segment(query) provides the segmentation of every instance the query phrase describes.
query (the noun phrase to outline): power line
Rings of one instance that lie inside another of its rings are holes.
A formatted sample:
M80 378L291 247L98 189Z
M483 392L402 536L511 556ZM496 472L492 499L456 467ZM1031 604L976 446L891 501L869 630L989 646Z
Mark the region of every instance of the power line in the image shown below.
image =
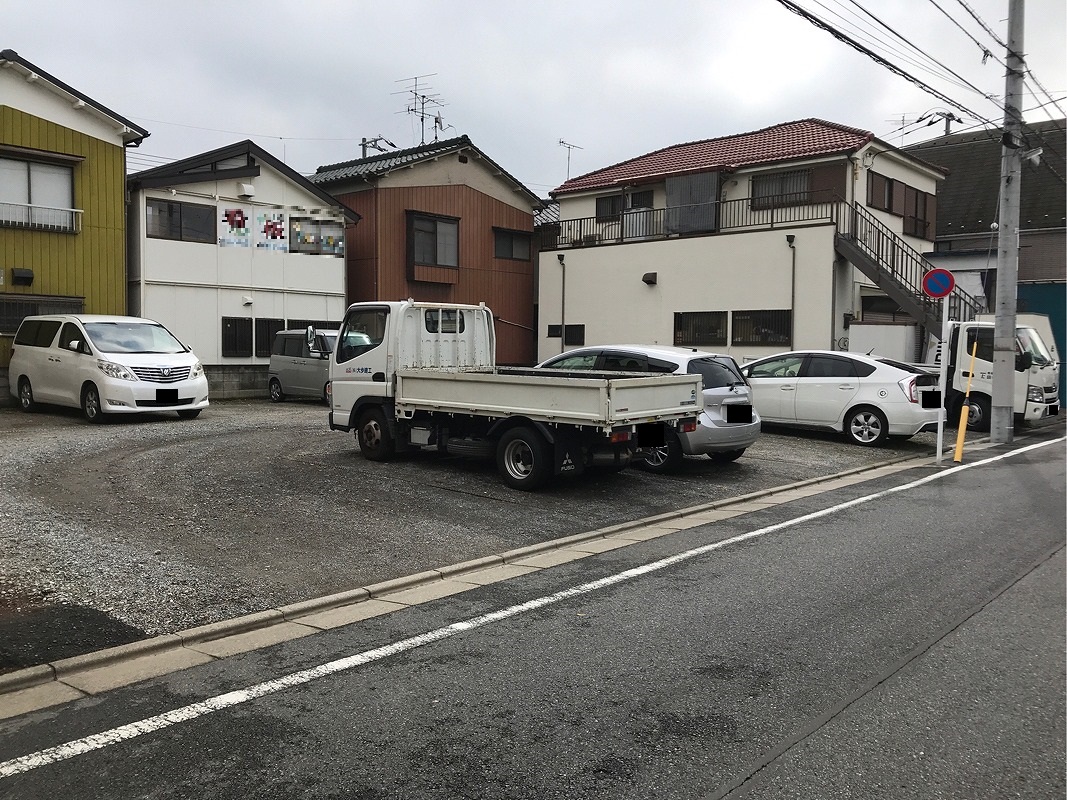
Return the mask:
M986 122L991 125L996 124L913 76L896 65L872 51L811 13L800 7L791 0L777 0L781 5L855 49L896 74L911 82L926 92L962 111L969 116Z
M863 7L857 0L850 0L850 2L899 39L911 47L916 48L910 41L878 17L868 10ZM934 63L958 79L966 87L970 88L980 95L988 98L988 94L980 89L961 75L928 54L923 54Z

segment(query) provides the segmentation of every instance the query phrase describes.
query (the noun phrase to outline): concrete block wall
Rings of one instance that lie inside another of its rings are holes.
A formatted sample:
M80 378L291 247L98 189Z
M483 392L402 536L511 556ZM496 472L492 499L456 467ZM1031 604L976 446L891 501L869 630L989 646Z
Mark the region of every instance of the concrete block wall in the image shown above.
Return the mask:
M204 365L209 385L209 399L214 400L248 398L269 398L267 385L268 377L268 365Z

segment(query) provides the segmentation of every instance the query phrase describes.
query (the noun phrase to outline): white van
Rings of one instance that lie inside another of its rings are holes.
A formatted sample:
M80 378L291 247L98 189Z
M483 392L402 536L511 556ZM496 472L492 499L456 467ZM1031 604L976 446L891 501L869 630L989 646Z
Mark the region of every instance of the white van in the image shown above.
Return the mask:
M32 411L41 403L80 408L88 422L100 422L105 414L125 414L152 411L174 411L183 419L194 418L209 405L207 380L199 359L160 323L144 318L80 314L76 315L48 315L25 317L15 334L9 370L10 391L24 411Z
M301 330L283 330L276 333L272 348L268 373L268 390L272 401L279 402L290 396L306 396L328 400L327 387L329 380L329 358L334 349L338 334L337 330L316 330L310 328Z

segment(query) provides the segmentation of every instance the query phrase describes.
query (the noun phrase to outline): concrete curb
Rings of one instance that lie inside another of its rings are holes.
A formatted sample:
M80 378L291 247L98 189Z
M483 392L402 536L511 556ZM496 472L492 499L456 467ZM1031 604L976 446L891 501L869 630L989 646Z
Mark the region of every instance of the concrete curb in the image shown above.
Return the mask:
M387 599L391 594L519 560L523 558L610 536L614 534L741 504L761 498L910 462L933 462L930 456L904 456L872 465L868 465L674 511L543 542L354 589L185 630L24 669L0 675L0 695L60 680L64 676L134 658L261 629L283 622L297 622L303 617L372 599Z

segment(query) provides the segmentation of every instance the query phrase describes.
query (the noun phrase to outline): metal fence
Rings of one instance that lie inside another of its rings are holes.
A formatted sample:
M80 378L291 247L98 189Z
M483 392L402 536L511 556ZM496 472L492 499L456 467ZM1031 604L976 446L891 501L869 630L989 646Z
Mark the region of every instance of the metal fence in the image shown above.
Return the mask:
M540 228L540 250L548 250L645 241L687 236L794 226L819 222L830 222L834 219L835 203L828 193L823 199L814 192L753 200L752 198L668 207L660 209L630 209L617 215L566 219Z
M82 210L77 209L50 207L6 202L1 202L0 207L0 227L16 227L63 232L77 233L81 232L81 222Z

